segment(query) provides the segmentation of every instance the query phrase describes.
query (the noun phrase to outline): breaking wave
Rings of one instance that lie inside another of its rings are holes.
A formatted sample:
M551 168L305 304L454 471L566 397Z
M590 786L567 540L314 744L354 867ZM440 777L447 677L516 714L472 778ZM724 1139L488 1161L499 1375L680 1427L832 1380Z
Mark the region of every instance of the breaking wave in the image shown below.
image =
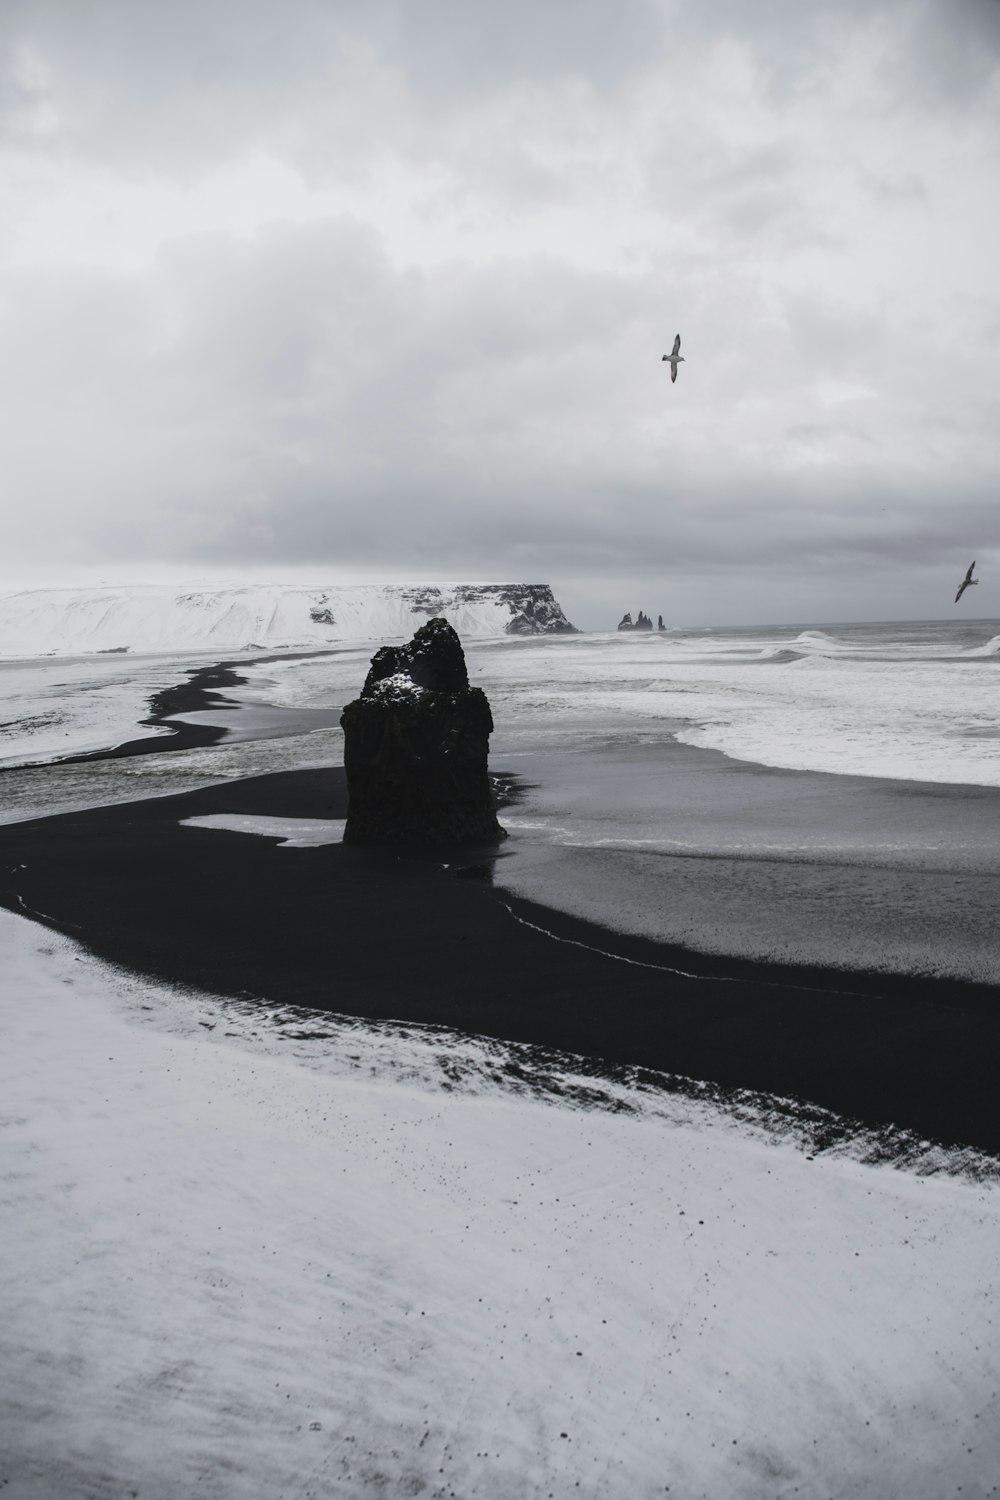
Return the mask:
M794 650L790 647L771 647L763 649L759 654L758 660L773 663L792 662L805 659L809 653Z
M1000 635L992 637L988 642L980 646L968 649L961 654L968 657L980 657L1000 655Z

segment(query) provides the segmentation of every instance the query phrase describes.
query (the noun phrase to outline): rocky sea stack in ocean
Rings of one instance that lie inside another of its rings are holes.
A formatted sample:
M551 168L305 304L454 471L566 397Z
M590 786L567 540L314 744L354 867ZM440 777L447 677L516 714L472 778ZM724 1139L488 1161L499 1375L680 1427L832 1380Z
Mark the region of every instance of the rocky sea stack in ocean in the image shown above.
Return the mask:
M487 770L488 740L494 726L488 701L481 689L470 687L463 650L458 635L444 618L433 618L403 647L383 647L375 653L361 696L345 707L341 721L345 734L345 765L350 799L344 841L359 844L415 844L496 843L507 835L497 821Z
M631 613L627 612L617 627L618 631L648 631L653 629L652 620L641 609L634 623L632 620ZM662 614L659 618L659 628L663 630Z

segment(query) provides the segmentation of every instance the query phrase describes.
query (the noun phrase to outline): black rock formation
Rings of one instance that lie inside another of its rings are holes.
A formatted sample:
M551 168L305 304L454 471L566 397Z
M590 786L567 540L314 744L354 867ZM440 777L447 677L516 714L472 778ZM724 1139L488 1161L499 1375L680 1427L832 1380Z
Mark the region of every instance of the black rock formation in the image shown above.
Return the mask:
M631 631L635 630L644 631L653 629L651 618L647 616L640 610L634 624L630 612L626 613L617 627L619 631ZM661 629L662 627L662 615L661 618Z
M658 614L658 618L657 631L666 633L666 627L665 627L662 614Z
M344 841L359 844L415 844L496 843L507 835L497 821L487 770L488 741L494 722L483 690L470 687L464 655L458 635L444 618L434 618L418 629L408 646L380 648L375 654L360 697L345 707L341 721L345 734L345 767L350 799Z

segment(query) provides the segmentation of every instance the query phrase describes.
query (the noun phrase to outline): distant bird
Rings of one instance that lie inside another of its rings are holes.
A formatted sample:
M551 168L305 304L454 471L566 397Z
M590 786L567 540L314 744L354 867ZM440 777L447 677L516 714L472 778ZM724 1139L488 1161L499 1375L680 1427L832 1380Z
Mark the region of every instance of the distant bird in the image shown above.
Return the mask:
M960 600L964 591L969 587L978 585L979 580L973 578L972 575L975 565L975 560L969 568L965 577L960 585L955 597L955 604Z
M671 365L671 381L676 382L678 370L678 363L684 361L684 357L679 354L681 339L680 334L676 335L671 354L662 356L662 361L669 361Z

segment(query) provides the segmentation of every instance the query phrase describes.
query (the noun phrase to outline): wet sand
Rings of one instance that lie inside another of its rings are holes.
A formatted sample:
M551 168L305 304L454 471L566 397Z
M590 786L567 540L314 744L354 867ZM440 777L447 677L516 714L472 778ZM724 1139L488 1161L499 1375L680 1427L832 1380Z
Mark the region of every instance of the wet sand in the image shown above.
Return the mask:
M637 1066L810 1101L865 1123L909 1128L931 1139L1000 1152L994 1061L1000 1049L1000 1008L996 986L695 954L677 945L617 932L506 893L494 884L495 851L468 849L419 854L344 847L285 849L272 839L182 826L182 819L216 813L332 819L346 816L346 786L341 769L285 773L218 785L185 794L9 825L0 831L0 904L65 930L104 958L179 985L362 1016L442 1026L587 1055L602 1069Z
M1000 790L992 787L893 780L766 767L677 742L665 734L588 745L586 753L549 749L520 759L532 784L524 802L507 820L516 837L497 870L497 881L516 894L604 926L698 950L772 962L959 979L1000 986Z

